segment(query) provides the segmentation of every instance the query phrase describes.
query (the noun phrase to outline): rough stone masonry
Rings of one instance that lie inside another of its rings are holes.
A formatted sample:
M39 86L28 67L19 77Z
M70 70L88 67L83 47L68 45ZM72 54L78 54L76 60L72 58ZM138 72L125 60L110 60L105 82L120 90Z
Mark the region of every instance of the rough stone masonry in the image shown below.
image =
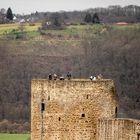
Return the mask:
M31 140L128 140L126 139L116 139L116 137L113 137L111 132L116 128L114 124L110 122L106 128L106 124L107 120L112 119L117 117L118 105L118 98L115 92L115 87L113 81L108 79L98 80L92 81L84 79L74 79L70 80L62 80L64 81L56 80L32 80L31 89ZM139 135L138 131L133 140L139 140ZM103 133L109 132L107 136ZM100 131L103 134L99 135ZM117 130L116 133L120 133ZM126 132L125 130L120 132Z

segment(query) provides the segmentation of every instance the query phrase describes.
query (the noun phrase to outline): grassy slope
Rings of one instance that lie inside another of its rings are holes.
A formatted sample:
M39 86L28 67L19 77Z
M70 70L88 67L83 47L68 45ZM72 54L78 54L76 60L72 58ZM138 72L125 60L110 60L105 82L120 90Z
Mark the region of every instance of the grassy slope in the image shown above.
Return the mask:
M9 32L13 30L13 29L17 29L20 25L19 24L11 25L5 24L7 25L0 26L0 34L3 34L5 32ZM35 26L30 26L27 24L25 24L25 30L28 32L33 31L37 31L38 27L40 27L40 24L36 24Z
M81 46L81 41L83 37L83 36L87 35L87 32L91 31L95 33L95 37L96 35L96 33L103 33L105 28L106 29L109 30L108 28L115 28L113 29L117 31L124 32L127 36L127 34L131 34L131 31L136 30L139 28L140 24L134 24L127 26L120 26L112 25L114 26L99 25L95 25L91 26L91 25L84 26L80 25L76 26L68 26L66 29L62 30L46 30L46 33L50 33L51 35L51 37L47 36L40 36L37 30L37 29L39 26L39 24L35 25L37 26L28 26L26 27L26 31L31 35L33 30L35 36L34 37L34 38L22 41L22 40L10 40L7 42L6 40L6 44L8 44L9 48L8 47L9 54L16 55L25 55L32 56L30 55L47 56L63 56L80 55L84 53L83 50L83 48ZM36 37L41 37L44 39L40 40L36 39ZM60 38L57 36L62 35L62 39L60 36ZM75 37L77 35L80 37ZM7 28L6 26L5 29Z
M29 140L27 139L31 136L28 134L0 134L0 140Z
M61 35L63 39L68 41L71 38L75 38L78 40L80 38L76 38L78 35L78 37L82 38L86 33L86 31L92 30L95 34L100 31L105 27L106 29L106 25L81 25L73 26L74 25L66 27L64 30L47 30L44 32L49 33L54 36L58 36ZM24 31L28 34L27 35L28 40L33 39L35 37L36 37L40 36L38 30L38 29L41 25L40 23L36 23L35 26L31 26L28 24L26 24L24 25L25 29ZM0 25L0 38L5 36L5 34L7 34L19 28L20 24L9 24L11 25L7 24L3 24L5 25ZM124 29L131 28L139 26L139 24L132 24L131 26L131 24L127 26L109 26L112 27L116 28L118 29L122 29L120 30ZM55 40L51 39L56 42L57 40L55 37L54 39Z
M36 24L35 26L29 26L28 24L24 26L28 36L28 38L26 41L16 40L9 40L8 38L8 43L6 39L6 44L10 44L11 48L10 46L9 53L11 53L17 55L31 55L33 54L44 55L44 51L45 53L45 54L50 56L54 55L58 56L62 55L66 56L67 55L74 55L78 53L82 54L81 53L81 50L80 45L83 35L85 35L87 30L91 30L95 32L95 33L99 31L100 30L102 30L103 26L98 25L90 26L91 25L84 26L78 25L80 26L68 26L66 29L62 30L46 30L46 34L47 33L51 34L51 36L40 36L38 30L38 26L39 28L40 24ZM0 37L3 37L5 32L10 32L14 29L16 29L20 26L18 25L4 25L0 26ZM39 39L40 37L44 39L40 40ZM61 35L61 37L60 38L57 36Z
M34 37L24 41L18 40L9 40L7 43L7 40L5 45L3 46L9 46L8 49L9 54L16 55L25 55L29 56L33 55L42 56L67 56L80 55L84 53L81 44L82 37L91 31L95 33L95 35L100 32L102 33L106 27L106 25L92 25L94 26L88 25L84 26L80 25L76 26L68 26L66 29L62 30L46 30L46 33L50 33L52 35L50 36L40 36L38 30L37 30L40 25L41 24L35 24L37 25L33 26L26 25L26 32L27 30L29 37L34 36ZM125 30L126 33L127 29L135 28L139 26L139 24L134 25L124 26L109 26L106 28L113 28L117 30ZM18 28L18 25L12 26L5 25L5 26L0 27L0 34L2 35L3 32L6 31L8 32L13 29ZM37 39L41 37L42 38L41 40ZM61 35L61 37L57 37L60 35ZM78 37L78 38L76 37L77 35Z
M79 25L75 26L69 26L62 30L46 30L45 32L49 34L51 34L51 38L53 34L54 37L55 35L55 37L53 41L56 41L56 37L61 36L62 36L63 39L68 41L71 37L71 41L74 37L75 38L78 40L86 33L86 30L92 30L96 33L97 31L101 30L103 26L97 25L92 26L90 25L82 26L84 25ZM38 28L42 25L38 23L36 24L34 25L36 26L30 26L29 24L25 24L24 26L24 30L26 33L28 40L30 40L36 37L37 37L41 36L38 34L40 34L38 30ZM15 24L11 25L5 24L7 25L0 25L0 38L5 39L6 39L5 37L10 34L12 35L12 31L17 30L20 26L20 24Z

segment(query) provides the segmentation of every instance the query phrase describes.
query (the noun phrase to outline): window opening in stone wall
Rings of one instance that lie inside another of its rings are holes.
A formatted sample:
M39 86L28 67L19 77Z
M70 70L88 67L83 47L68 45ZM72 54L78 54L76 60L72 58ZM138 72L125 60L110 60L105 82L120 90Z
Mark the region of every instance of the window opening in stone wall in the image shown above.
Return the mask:
M81 117L85 117L85 116L84 112L82 115L81 113Z
M44 111L45 109L45 104L43 103L41 103L41 111Z
M137 140L140 140L140 134L137 134Z
M59 122L61 120L60 116L59 118Z
M88 94L87 96L87 100L89 98Z
M115 111L115 115L117 118L118 109L116 106Z
M48 100L50 100L50 96L48 96Z

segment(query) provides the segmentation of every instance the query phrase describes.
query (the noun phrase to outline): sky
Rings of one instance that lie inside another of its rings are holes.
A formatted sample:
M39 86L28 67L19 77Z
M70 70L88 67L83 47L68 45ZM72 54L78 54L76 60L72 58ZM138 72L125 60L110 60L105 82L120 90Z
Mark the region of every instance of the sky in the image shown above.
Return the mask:
M4 8L6 9L9 7L11 7L12 11L17 14L17 13L22 14L29 14L37 11L40 12L44 12L51 11L49 12L65 10L66 11L80 10L84 10L89 8L102 7L106 7L110 5L119 5L123 6L130 5L139 5L140 7L140 0L0 0L0 8Z

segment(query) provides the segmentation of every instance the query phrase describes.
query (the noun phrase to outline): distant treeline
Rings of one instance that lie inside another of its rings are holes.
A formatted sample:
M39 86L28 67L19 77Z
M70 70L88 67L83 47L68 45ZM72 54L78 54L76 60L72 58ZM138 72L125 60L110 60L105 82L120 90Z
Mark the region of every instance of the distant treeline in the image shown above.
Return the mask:
M104 23L124 22L134 23L136 22L140 22L140 6L132 5L127 6L123 7L122 7L118 5L113 5L115 6L110 6L106 8L93 8L81 11L61 11L57 12L57 13L61 19L64 23L81 23L83 22L85 17L87 13L91 13L89 14L93 15L96 13L98 14L101 22ZM10 15L10 19L14 20L13 19L15 16L16 18L15 22L16 21L20 21L22 19L29 22L29 21L34 22L39 22L46 19L49 20L50 16L51 18L53 13L54 15L54 12L38 12L37 11L34 13L29 14L31 15L24 15L16 14ZM8 14L9 16L8 9L6 14L6 11L3 7L0 11L0 23L4 23L11 22L11 20L6 20L9 18ZM10 9L11 11L12 13L12 9ZM47 11L47 9L45 10ZM11 17L12 15L12 19Z
M123 22L127 22L131 23L140 22L140 6L132 5L127 6L123 7L122 7L118 5L113 5L115 6L110 6L107 8L93 8L82 11L71 11L73 12L65 11L56 12L58 13L60 18L61 18L63 22L68 23L81 23L83 22L85 17L87 13L91 13L89 14L94 15L96 13L98 14L100 19L101 23L106 23ZM36 21L47 19L49 19L53 13L49 12L45 12L39 13L41 12L35 12L37 13L33 13L30 15L26 15L23 17L27 19L31 18L35 20Z

